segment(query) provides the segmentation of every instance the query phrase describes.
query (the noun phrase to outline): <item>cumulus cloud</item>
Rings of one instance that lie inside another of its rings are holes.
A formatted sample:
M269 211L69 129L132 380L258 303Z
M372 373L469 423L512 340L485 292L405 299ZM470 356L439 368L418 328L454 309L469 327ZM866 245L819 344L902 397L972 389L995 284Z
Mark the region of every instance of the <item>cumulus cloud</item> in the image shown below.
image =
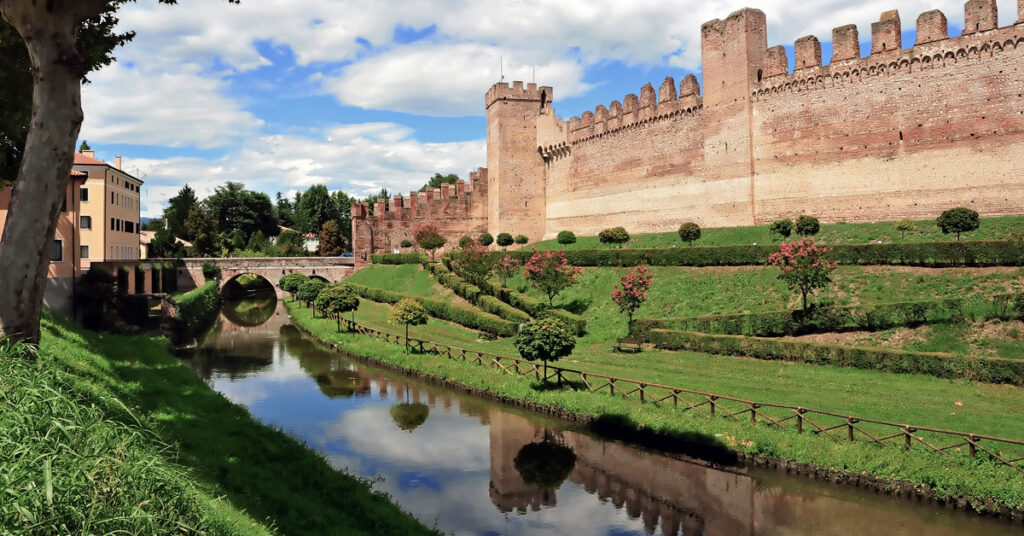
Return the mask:
M160 159L127 158L124 163L127 169L137 169L145 176L146 186L143 191L143 216L160 216L163 204L187 181L201 197L211 194L215 187L227 181L242 182L250 188L272 194L297 189L303 190L314 184L326 184L330 190L341 190L353 195L364 196L385 187L400 191L418 189L435 172L456 173L465 178L470 170L485 162L485 141L481 139L462 142L429 143L414 139L409 128L393 123L368 123L353 125L342 125L325 128L318 136L278 135L255 136L243 141L238 148L219 158L179 157Z

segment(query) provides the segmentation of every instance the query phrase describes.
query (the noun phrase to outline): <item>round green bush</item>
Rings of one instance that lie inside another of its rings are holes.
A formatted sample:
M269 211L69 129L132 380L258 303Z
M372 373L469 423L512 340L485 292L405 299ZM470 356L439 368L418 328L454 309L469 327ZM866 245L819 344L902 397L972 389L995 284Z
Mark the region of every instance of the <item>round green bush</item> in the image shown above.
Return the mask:
M514 242L521 245L526 244L529 242L529 238L523 234L519 234L514 238Z
M795 230L798 235L805 236L810 236L815 235L819 232L820 228L819 220L815 217L807 215L800 215L796 221Z
M615 227L602 230L599 234L599 239L602 244L615 244L620 245L630 241L630 234L622 227Z
M680 225L678 232L681 240L688 243L692 246L692 243L700 238L702 230L699 225L693 222L686 222Z
M573 244L577 242L577 237L573 232L569 231L560 231L557 236L557 241L559 244L566 245Z
M494 242L494 238L491 234L487 233L481 233L478 239L479 243L484 246L489 246Z
M514 243L514 239L511 234L507 233L500 233L497 237L497 244L504 248Z

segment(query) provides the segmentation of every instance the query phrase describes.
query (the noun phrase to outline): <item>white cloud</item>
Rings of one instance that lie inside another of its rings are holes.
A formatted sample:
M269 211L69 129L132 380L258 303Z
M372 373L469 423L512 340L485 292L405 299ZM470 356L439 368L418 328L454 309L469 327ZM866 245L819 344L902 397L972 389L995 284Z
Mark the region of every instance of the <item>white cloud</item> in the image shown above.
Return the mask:
M182 66L172 71L157 73L145 72L116 63L89 77L93 82L83 87L83 107L87 114L81 133L81 138L103 143L121 143L208 148L228 146L240 138L257 133L263 122L250 113L242 110L239 102L231 100L222 94L224 84L220 79L201 76L194 66Z
M504 60L506 80L535 80L558 88L558 95L563 97L580 95L591 87L582 81L585 68L580 62L565 58L539 58L531 51L516 52L474 43L451 45L422 44L400 47L344 68L340 76L324 79L324 88L336 95L341 103L363 108L393 110L422 115L443 116L481 115L483 111L483 95L487 88L497 81L500 61Z
M289 135L258 136L245 140L239 148L219 158L179 157L163 159L126 158L125 169L139 169L145 176L146 186L143 190L143 216L160 216L162 204L187 182L203 197L210 194L216 186L230 180L244 183L250 188L271 194L298 189L303 190L312 184L324 183L331 189L362 195L373 193L383 187L401 191L417 189L435 172L456 173L468 179L468 172L485 162L485 143L483 139L463 142L427 143L416 140L407 127L392 123L370 123L330 127L321 132L321 137Z

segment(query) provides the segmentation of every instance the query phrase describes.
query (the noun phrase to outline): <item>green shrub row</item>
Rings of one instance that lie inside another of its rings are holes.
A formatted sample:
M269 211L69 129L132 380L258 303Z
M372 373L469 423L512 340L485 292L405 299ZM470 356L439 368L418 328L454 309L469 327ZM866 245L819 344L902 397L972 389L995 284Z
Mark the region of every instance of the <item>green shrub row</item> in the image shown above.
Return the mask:
M503 319L493 314L483 312L466 307L457 306L442 300L413 296L407 294L349 283L360 296L375 302L394 304L404 298L411 298L419 302L432 317L453 322L469 328L502 337L514 336L518 330L518 324Z
M1024 316L1024 310L1017 309L1024 306L1024 295L999 294L991 297L952 298L927 301L913 301L846 307L829 306L813 308L807 311L775 311L727 315L714 315L686 318L652 319L636 319L631 337L645 339L650 330L659 329L721 334L773 337L856 330L874 331L932 323L985 319L1005 319Z
M939 267L964 266L1024 266L1024 247L1011 241L967 241L963 242L941 242L831 245L833 258L843 265L897 265ZM778 244L756 245L639 249L569 250L565 252L570 263L576 266L601 266L628 267L643 264L651 266L714 266L765 265L770 254L778 251ZM525 263L533 252L521 250L507 253Z
M424 253L418 252L413 252L409 253L405 253L371 254L371 262L375 264L389 264L393 265L410 264L422 264L427 262L427 257Z
M211 325L219 315L221 303L221 294L216 281L208 281L196 289L169 299L176 307L176 317L182 322L189 336L195 336L201 333Z
M585 335L587 323L585 318L562 309L552 308L542 301L531 297L524 293L517 292L509 288L494 283L488 280L484 282L482 287L471 285L473 289L492 297L529 317L540 318L546 316L554 316L567 324L580 336ZM445 283L446 278L451 279L444 273L463 281L453 270L450 257L444 259L444 263L431 263L427 266L442 284L451 288L458 294L460 290ZM467 300L472 301L464 295Z
M495 298L483 293L480 288L464 280L440 263L428 263L427 268L437 279L439 283L455 292L455 294L465 299L483 311L496 315L504 319L517 324L531 321L530 315Z
M656 329L649 331L649 340L659 348L673 350L687 350L707 353L748 357L765 360L777 360L878 370L894 373L922 374L943 378L965 378L973 381L1024 385L1024 361L995 358L969 357L943 353L913 352L893 349L857 347L778 339Z

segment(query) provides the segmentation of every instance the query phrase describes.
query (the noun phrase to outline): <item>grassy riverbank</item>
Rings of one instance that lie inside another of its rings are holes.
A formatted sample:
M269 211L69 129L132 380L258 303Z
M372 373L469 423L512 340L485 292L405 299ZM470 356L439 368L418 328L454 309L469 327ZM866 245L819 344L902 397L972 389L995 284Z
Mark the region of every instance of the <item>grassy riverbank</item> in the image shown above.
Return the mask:
M913 221L913 229L904 233L895 229L895 222L855 223L842 223L822 224L817 239L833 244L855 244L881 241L882 243L947 241L954 240L954 236L944 235L933 220ZM711 246L769 244L779 239L768 232L768 225L703 229L701 238L693 245L700 246ZM1024 228L1024 217L1020 216L981 218L979 230L963 235L962 240L1000 240ZM633 248L687 247L676 231L660 233L643 233L633 234L626 247ZM575 244L564 246L552 239L534 244L539 249L605 249L610 246L600 243L597 236L580 236Z
M897 448L880 448L864 443L833 442L823 437L773 429L761 424L714 419L594 393L552 389L527 379L480 366L427 355L405 355L402 349L366 337L337 332L334 321L312 317L308 309L288 303L295 321L321 338L334 343L348 351L525 402L618 422L678 439L769 456L776 456L850 472L861 472L927 486L945 495L987 497L1015 507L1024 506L1024 480L1018 471L954 451L951 458L917 449L907 452ZM567 366L666 383L746 397L873 415L875 411L899 415L909 422L924 419L963 424L955 415L962 407L971 414L971 423L1012 436L1021 436L1015 409L1024 404L1020 389L1004 386L978 385L918 376L903 376L822 366L779 364L682 352L644 352L642 365L631 360L639 359L606 353L604 357L588 354ZM502 350L507 341L477 341L468 334L450 343L507 355L516 353ZM368 324L379 323L384 307L370 303L357 311L357 321ZM414 336L430 339L430 324L418 328ZM439 329L457 329L439 325Z
M333 469L323 458L279 430L258 423L245 411L209 388L158 339L95 334L48 315L44 318L39 360L31 363L4 358L0 381L0 453L5 461L4 472L17 477L17 506L6 509L0 500L0 515L5 527L26 527L25 519L44 520L31 534L125 531L129 534L165 534L169 533L318 535L325 534L433 534L383 496L370 490L369 483ZM51 504L48 480L53 488Z

